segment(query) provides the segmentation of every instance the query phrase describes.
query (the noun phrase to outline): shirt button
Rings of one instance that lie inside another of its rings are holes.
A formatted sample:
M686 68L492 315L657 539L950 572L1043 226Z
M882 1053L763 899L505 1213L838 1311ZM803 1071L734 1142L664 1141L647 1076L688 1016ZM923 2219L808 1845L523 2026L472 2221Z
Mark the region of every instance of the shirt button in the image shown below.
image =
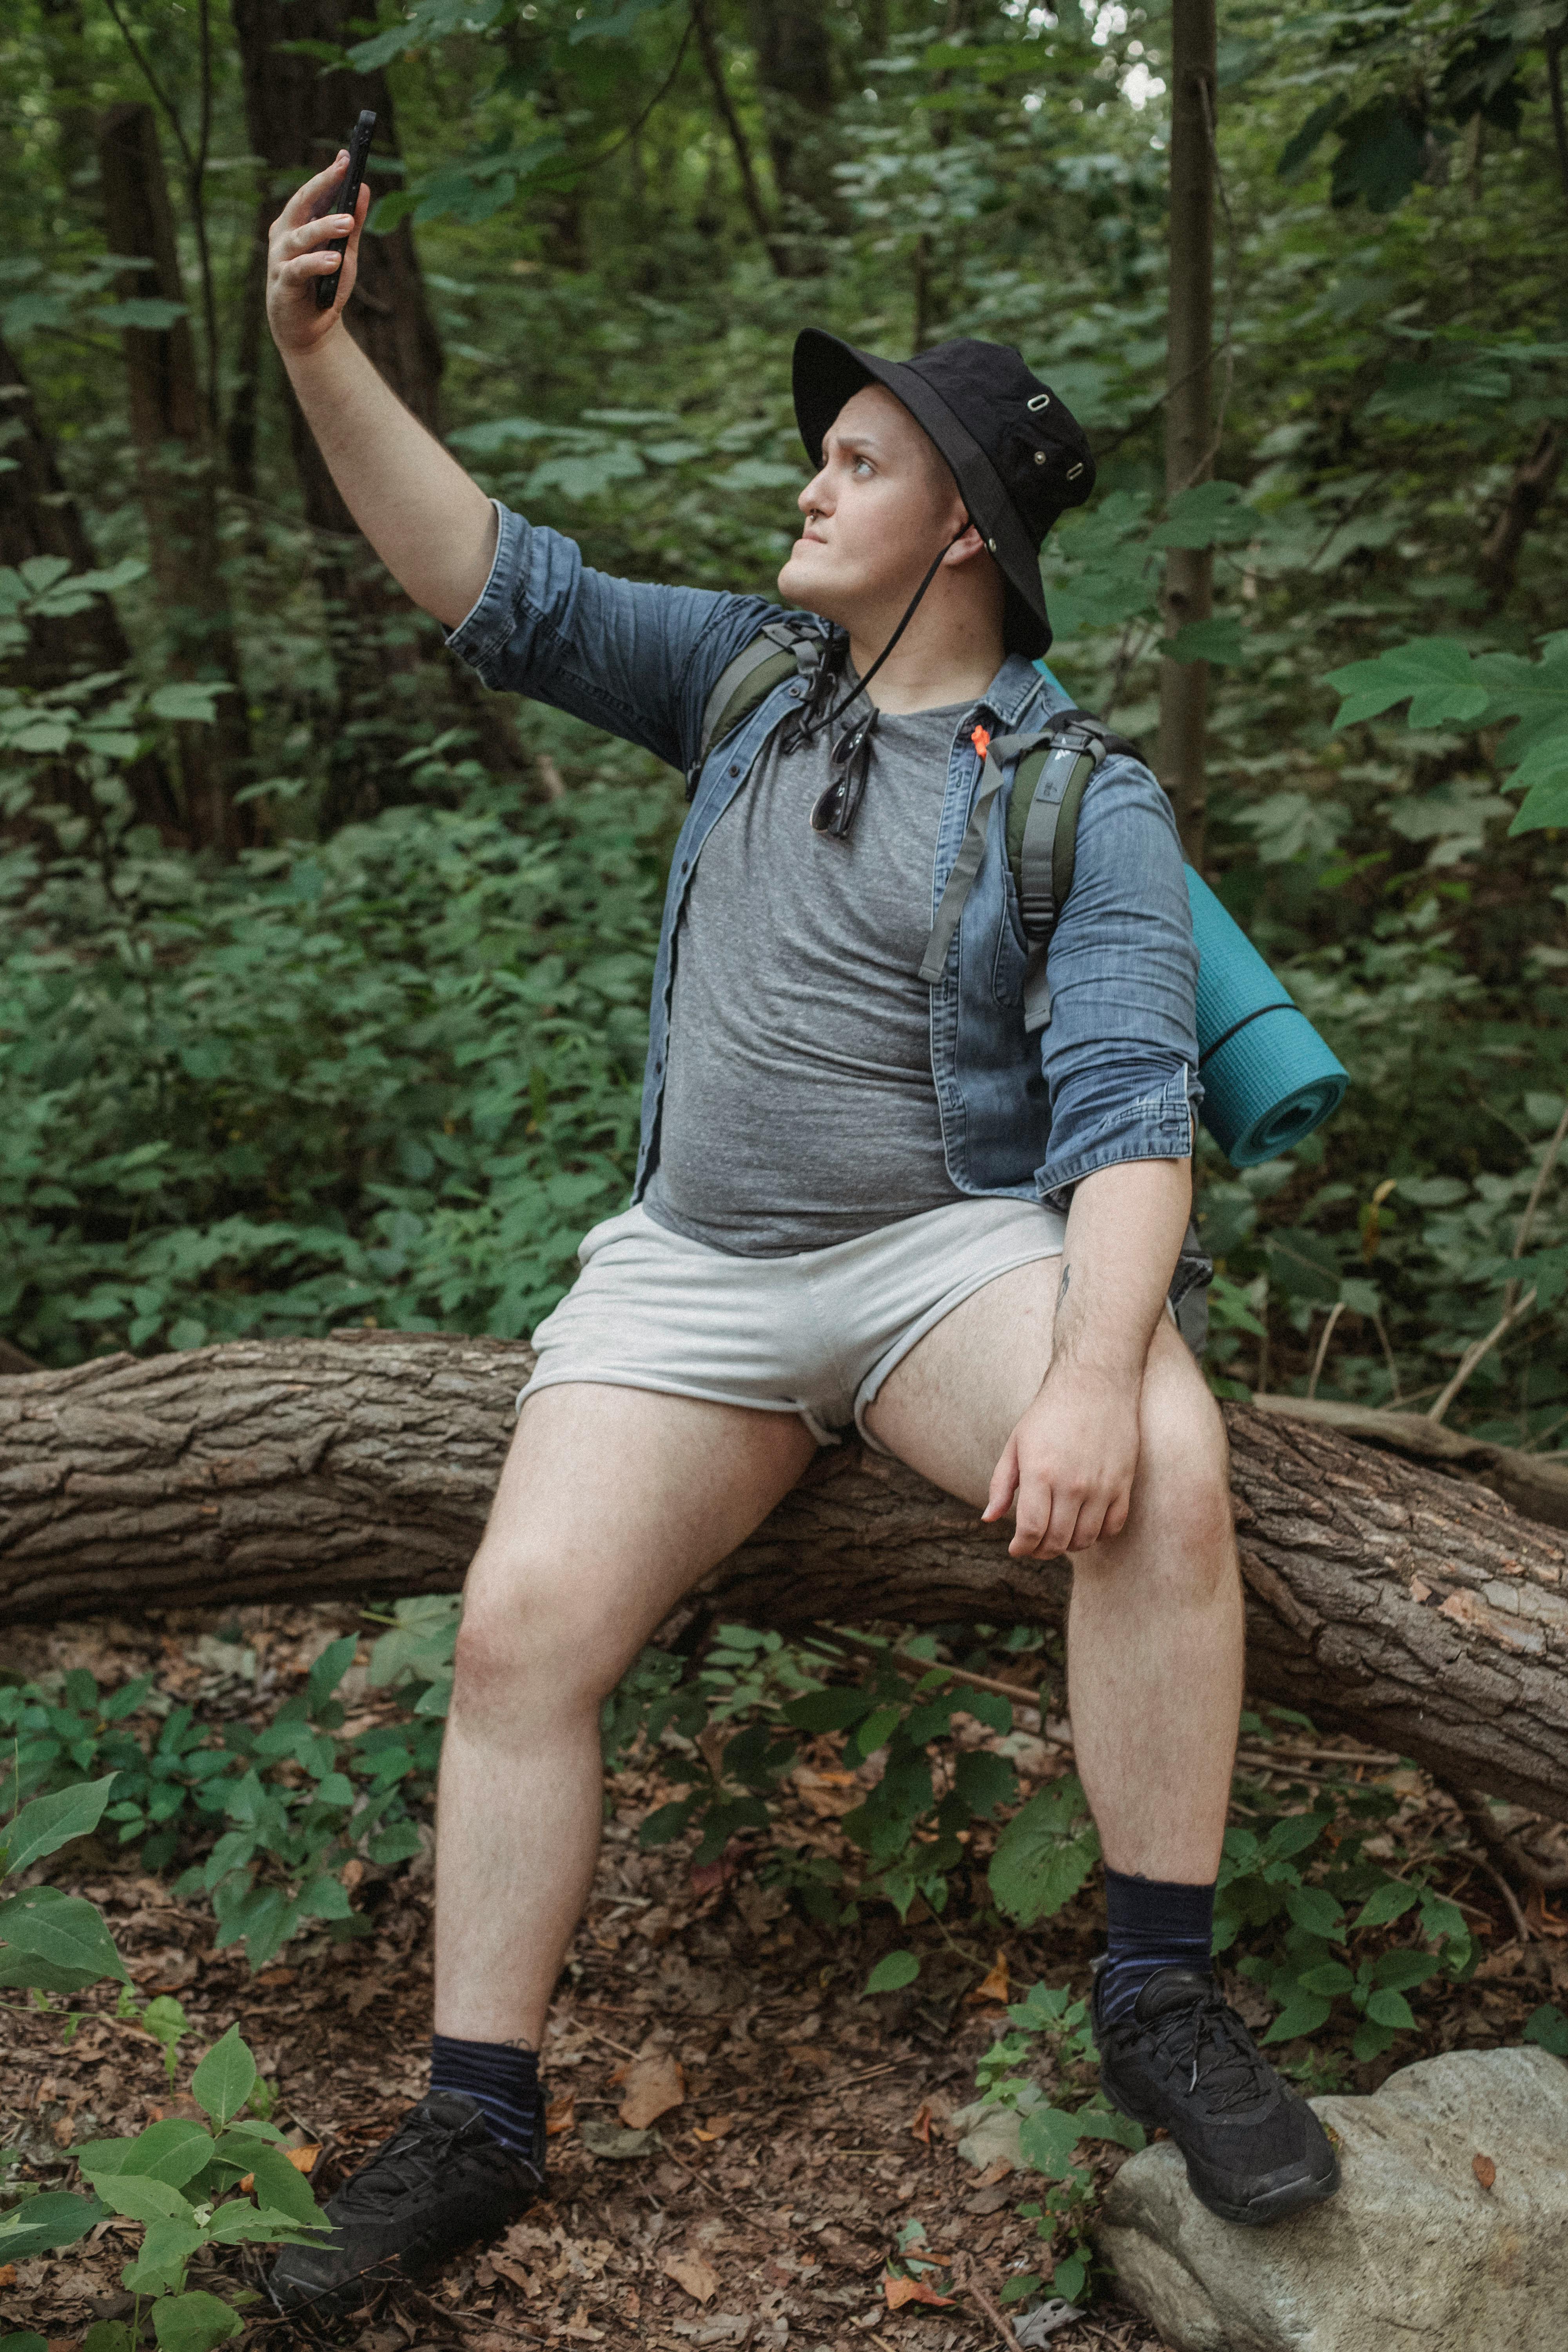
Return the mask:
M731 778L739 776L742 772L740 764L731 764L728 771L728 775Z

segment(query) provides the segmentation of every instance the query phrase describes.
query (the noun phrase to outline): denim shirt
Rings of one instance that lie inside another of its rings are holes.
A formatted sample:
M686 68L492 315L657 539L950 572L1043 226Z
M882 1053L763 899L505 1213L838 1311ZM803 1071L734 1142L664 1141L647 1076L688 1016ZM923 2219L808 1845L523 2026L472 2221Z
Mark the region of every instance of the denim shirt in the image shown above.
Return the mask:
M1178 837L1167 799L1144 764L1120 754L1101 762L1081 800L1073 884L1047 949L1050 1019L1035 1039L1025 1034L1024 985L1027 954L1005 839L1011 771L991 813L985 852L931 1000L931 1064L949 1175L963 1193L1066 1202L1074 1184L1105 1166L1188 1157L1198 1101L1195 993L1197 961ZM484 593L447 642L490 688L517 691L605 728L686 772L695 761L707 699L722 670L779 610L760 598L616 579L586 568L575 543L498 505L499 541ZM781 684L706 759L672 859L653 984L634 1202L640 1199L657 1161L677 941L689 880L707 837L740 789L767 737L805 689L798 679ZM983 763L971 737L977 725L998 736L1071 703L1057 679L1021 656L1010 656L955 730L931 872L932 918L964 835Z

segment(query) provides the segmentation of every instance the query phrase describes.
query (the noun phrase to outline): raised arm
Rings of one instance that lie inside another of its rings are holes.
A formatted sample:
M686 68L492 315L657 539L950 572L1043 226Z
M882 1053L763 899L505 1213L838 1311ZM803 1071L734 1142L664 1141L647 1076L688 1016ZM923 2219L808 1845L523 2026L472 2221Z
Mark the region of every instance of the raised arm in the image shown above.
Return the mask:
M342 312L354 281L369 192L362 189L355 215L310 216L341 179L348 157L342 152L332 164L297 190L270 231L267 302L269 325L306 420L353 520L407 594L450 630L468 614L485 587L496 545L496 516L489 498L394 394L343 326ZM332 309L317 310L314 282L338 267L326 245L347 233L349 239Z

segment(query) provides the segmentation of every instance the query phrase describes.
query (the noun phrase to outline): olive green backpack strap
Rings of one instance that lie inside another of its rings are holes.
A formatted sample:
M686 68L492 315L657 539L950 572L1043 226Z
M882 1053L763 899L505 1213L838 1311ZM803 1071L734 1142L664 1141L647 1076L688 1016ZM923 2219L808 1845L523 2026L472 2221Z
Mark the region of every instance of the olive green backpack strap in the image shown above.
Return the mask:
M693 795L710 751L778 686L795 675L811 676L826 645L821 632L808 622L784 617L767 625L734 656L715 682L705 706L697 755L688 773L688 799Z
M1078 824L1084 792L1104 757L1118 752L1138 757L1137 747L1079 710L1068 709L1053 714L1017 761L1008 811L1005 849L1016 884L1023 929L1031 950L1024 982L1026 1033L1033 1035L1050 1022L1050 995L1045 970L1050 939L1073 882Z

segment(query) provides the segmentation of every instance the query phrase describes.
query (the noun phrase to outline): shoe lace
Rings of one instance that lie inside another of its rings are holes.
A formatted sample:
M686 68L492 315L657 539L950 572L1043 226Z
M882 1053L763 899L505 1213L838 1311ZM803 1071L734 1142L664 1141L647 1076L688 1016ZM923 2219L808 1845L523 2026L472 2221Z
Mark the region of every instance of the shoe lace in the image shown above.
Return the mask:
M1233 2112L1255 2104L1267 2094L1272 2083L1272 2070L1257 2048L1244 2023L1215 1990L1156 2024L1157 2044L1189 2071L1188 2094L1202 2089L1208 2103L1220 2112Z
M442 2124L426 2116L409 2118L395 2135L374 2151L346 2187L343 2200L351 2212L374 2212L419 2185L432 2170L473 2136L473 2117L456 2124ZM526 2156L507 2148L502 2152L539 2181L538 2169ZM487 2144L475 2139L470 2153L480 2154Z

